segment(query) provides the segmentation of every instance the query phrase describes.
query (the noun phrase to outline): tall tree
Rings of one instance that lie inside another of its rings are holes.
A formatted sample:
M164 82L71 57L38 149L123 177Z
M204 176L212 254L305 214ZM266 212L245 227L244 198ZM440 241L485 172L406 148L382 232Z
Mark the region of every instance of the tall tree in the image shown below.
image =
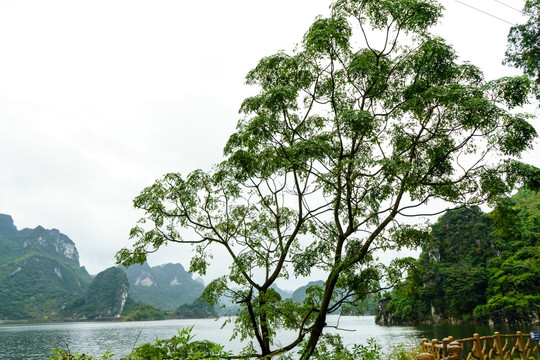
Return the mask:
M517 25L512 27L508 35L508 45L505 57L505 63L509 64L517 68L523 69L524 73L533 80L536 98L540 101L540 0L526 0L524 7L523 12L528 18L527 23Z
M269 357L290 351L303 341L301 359L308 359L313 354L324 329L327 314L340 309L397 280L409 263L406 259L396 259L387 267L378 262L374 251L416 246L425 239L428 227L411 225L411 217L425 215L428 202L437 199L459 206L475 205L501 198L520 182L537 187L540 181L538 169L518 161L519 154L530 146L536 134L525 115L508 112L525 101L529 86L525 76L485 82L479 69L470 64L460 64L451 46L427 31L441 17L441 7L433 0L339 0L332 4L330 17L316 19L293 54L279 53L263 58L247 76L247 83L259 87L260 94L245 99L241 106L242 119L224 147L226 159L209 172L198 170L185 177L172 172L142 191L133 203L146 214L130 234L135 241L132 249L122 249L116 259L125 265L146 260L146 255L167 243L195 244L190 270L204 275L211 260L213 245L224 248L232 260L230 272L210 283L202 297L211 303L226 294L242 307L236 321L236 335L255 340L258 347L245 350L243 357ZM280 297L271 287L278 279L310 275L314 269L323 269L327 275L323 286L310 287L301 305ZM296 338L286 345L274 345L274 334L282 328L295 330Z

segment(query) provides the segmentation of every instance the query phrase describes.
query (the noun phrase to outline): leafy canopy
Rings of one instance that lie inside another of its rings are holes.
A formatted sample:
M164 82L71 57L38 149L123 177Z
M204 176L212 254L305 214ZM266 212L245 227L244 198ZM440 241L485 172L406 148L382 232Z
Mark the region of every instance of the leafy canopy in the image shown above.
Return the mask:
M525 75L529 76L533 81L536 98L540 101L540 0L526 0L524 7L523 12L528 18L527 23L517 25L512 27L508 35L508 45L504 62L513 66L524 70Z
M452 47L428 32L441 15L442 7L433 0L337 0L331 7L330 16L316 19L293 54L279 52L264 58L247 74L247 84L260 88L260 93L244 100L239 110L243 116L224 148L225 160L208 173L199 169L186 176L171 172L142 191L133 203L146 214L132 231L133 248L120 250L116 259L125 265L146 260L146 254L170 242L195 245L195 251L190 270L204 275L212 260L212 249L219 246L231 257L230 271L208 285L203 296L210 304L227 295L242 308L235 320L237 336L256 342L244 350L243 357L269 357L287 352L301 344L301 358L308 359L314 352L325 326L326 313L346 310L370 294L397 281L412 259L396 259L388 266L378 262L374 251L416 246L427 238L427 226L412 226L407 218L421 215L426 204L437 199L463 207L503 198L519 182L538 186L538 170L519 161L519 153L530 147L536 134L526 115L509 111L525 102L529 83L525 77L485 81L480 70L473 65L460 63ZM281 298L271 287L279 279L310 275L315 268L327 272L324 285L310 287L302 304ZM289 344L274 343L278 329L293 329L297 335Z

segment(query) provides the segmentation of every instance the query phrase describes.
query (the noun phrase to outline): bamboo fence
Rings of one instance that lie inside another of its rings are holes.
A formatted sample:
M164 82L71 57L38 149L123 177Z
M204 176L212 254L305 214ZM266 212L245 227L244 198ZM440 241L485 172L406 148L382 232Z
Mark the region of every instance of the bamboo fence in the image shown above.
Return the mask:
M501 334L497 332L489 336L480 336L474 333L473 337L455 340L451 336L440 341L436 339L431 340L423 339L421 345L424 352L417 356L417 360L513 360L517 359L524 360L540 360L539 352L540 348L540 344L538 340L532 340L529 334L524 334L519 331L515 334Z

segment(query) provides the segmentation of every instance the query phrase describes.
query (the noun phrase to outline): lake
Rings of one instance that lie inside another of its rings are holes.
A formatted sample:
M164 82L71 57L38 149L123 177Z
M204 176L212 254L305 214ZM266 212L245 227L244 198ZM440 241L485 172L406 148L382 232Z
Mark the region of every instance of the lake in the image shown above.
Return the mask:
M109 350L117 354L117 358L129 354L136 345L152 341L156 338L168 338L176 334L179 329L194 326L195 339L205 339L224 344L228 350L239 351L243 345L237 341L229 341L232 333L232 325L220 329L224 319L178 319L171 320L144 322L89 322L34 324L8 324L0 325L0 360L43 360L50 356L51 349L69 347L70 352L78 352L98 356ZM382 326L375 324L374 316L352 316L342 317L330 315L327 322L329 326L337 326L346 344L363 343L370 338L375 338L386 350L397 344L417 345L423 337L441 339L450 335L456 338L472 336L475 332L481 335L489 335L496 331L503 333L514 333L518 330L525 332L540 330L540 326L530 326L526 328L498 327L465 325L459 326L442 325L434 326L427 325L417 326ZM294 337L292 333L284 332L278 338L281 342ZM331 328L326 331L333 332L339 331Z

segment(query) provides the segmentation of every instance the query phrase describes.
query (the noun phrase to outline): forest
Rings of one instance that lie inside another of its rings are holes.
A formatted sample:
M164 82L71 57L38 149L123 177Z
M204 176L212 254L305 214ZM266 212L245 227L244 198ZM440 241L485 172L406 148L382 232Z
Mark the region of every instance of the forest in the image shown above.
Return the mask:
M540 304L540 222L540 194L522 188L518 193L487 214L477 207L471 209L465 208L448 211L433 224L430 238L424 244L416 267L412 269L406 280L384 295L380 305L377 322L387 324L420 323L455 323L472 322L485 323L526 324L537 322Z

